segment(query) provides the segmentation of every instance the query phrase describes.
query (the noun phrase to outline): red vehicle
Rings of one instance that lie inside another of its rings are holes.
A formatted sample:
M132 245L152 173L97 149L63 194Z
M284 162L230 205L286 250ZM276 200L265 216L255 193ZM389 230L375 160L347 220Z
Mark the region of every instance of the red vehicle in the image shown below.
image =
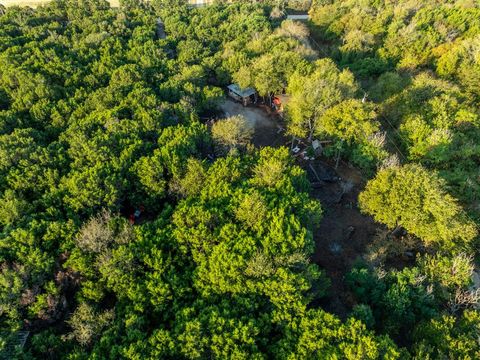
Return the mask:
M138 220L145 209L143 205L140 205L139 208L135 209L134 210L129 216L129 223L133 225Z

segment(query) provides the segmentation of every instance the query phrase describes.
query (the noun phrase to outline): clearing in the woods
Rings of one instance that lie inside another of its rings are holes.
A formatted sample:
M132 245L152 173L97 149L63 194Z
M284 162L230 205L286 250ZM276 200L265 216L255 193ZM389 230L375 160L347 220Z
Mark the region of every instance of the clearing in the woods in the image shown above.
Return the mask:
M367 247L381 227L371 217L361 214L357 205L358 195L365 185L365 181L360 171L341 161L335 170L335 164L321 156L315 159L303 160L297 154L293 154L298 159L298 163L307 171L308 177L313 185L312 196L321 202L324 212L320 226L316 231L314 235L316 247L312 260L324 269L332 281L329 297L321 302L331 311L342 317L346 316L348 308L353 305L343 277L351 269L353 262L366 252ZM231 100L227 100L220 105L224 116L243 115L255 128L253 142L256 147L290 145L289 140L284 134L285 125L278 115L270 111L269 107L262 105L245 107L241 104Z

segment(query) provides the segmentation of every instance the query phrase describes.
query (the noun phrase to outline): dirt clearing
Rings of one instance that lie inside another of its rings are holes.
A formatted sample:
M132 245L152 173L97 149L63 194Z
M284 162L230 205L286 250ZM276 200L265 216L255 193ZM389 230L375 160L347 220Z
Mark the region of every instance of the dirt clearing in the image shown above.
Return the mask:
M297 154L298 164L304 168L313 187L311 196L317 199L321 202L324 213L319 227L314 234L316 250L311 260L325 270L332 282L328 297L320 300L316 305L320 305L326 310L336 314L342 318L346 317L350 308L354 305L352 297L346 286L344 277L350 270L355 260L364 254L368 245L372 242L380 226L374 222L372 218L361 214L357 204L359 193L363 190L365 183L360 171L343 162L335 169L332 161L321 157L314 160L302 160ZM255 106L245 107L241 104L227 99L221 106L224 116L243 115L255 128L253 142L256 147L289 145L283 131L284 125L279 116L271 112L267 106Z
M283 126L278 116L268 111L268 107L264 106L255 107L251 106L245 107L241 104L227 98L220 106L220 108L226 117L237 115L243 115L251 124L255 130L252 142L257 147L271 146L274 147L280 146L285 144L285 139L283 135Z
M345 274L349 272L354 262L365 253L366 248L372 241L379 228L372 218L361 213L357 206L358 196L364 186L361 173L347 164L341 162L336 171L341 180L334 182L326 182L313 190L311 195L320 201L324 210L323 217L319 227L314 234L316 250L311 260L325 270L332 282L328 298L321 300L321 306L345 319L349 309L354 304L345 283ZM329 166L328 162L324 164Z

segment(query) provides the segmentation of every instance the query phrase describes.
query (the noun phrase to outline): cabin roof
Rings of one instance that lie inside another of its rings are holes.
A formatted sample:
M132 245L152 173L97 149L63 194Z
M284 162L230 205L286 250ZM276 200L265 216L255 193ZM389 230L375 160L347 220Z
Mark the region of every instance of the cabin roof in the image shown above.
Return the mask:
M248 88L242 89L236 84L232 84L227 86L228 89L233 92L239 96L243 98L248 97L255 94L256 92L256 90L252 88Z

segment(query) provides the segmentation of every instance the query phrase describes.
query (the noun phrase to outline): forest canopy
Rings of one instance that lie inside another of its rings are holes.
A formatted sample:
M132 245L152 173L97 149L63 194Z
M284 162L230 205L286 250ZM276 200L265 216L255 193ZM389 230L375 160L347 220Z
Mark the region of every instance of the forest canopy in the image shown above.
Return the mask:
M183 0L123 1L115 9L105 0L54 0L36 8L0 7L0 358L25 359L336 359L479 358L480 292L474 280L478 273L480 177L480 6L474 1L421 0L416 2L313 0L308 23L286 19L287 13L305 8L293 1L217 1L206 7L191 7ZM321 220L341 205L362 212L378 231L367 234L373 244L336 275L319 265L318 259L333 250L319 246ZM278 132L283 132L288 146L254 146L255 126L243 115L220 114L226 86L232 83L256 89L262 108L271 112L277 95L287 98ZM319 201L316 190L327 182L310 180L310 167L293 152L295 142L306 146L311 157L313 141L321 142L321 161L360 170L362 181L354 203ZM349 300L344 311L337 311L330 295L340 287ZM370 253L382 235L378 251Z

